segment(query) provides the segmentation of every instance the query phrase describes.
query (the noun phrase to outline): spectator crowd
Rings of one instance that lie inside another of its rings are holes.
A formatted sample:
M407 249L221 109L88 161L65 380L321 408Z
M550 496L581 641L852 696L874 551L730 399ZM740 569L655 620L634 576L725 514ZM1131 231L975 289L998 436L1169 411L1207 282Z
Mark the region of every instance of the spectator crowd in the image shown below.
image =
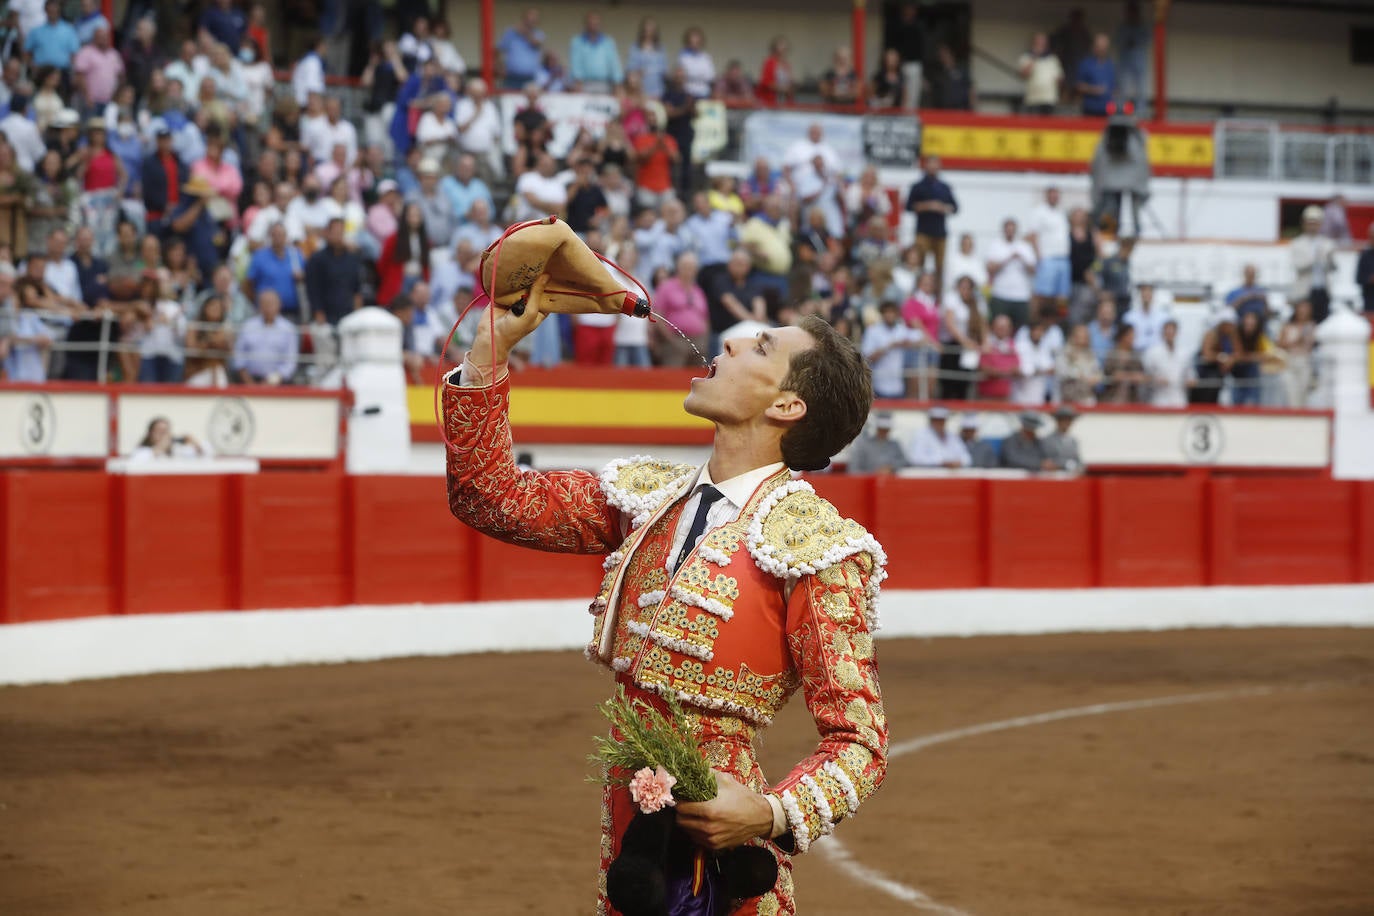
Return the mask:
M791 101L802 83L785 37L775 38L756 81L735 60L717 68L704 29L690 26L670 51L653 18L642 19L631 47L621 50L593 11L561 55L530 8L500 36L496 88L469 73L444 24L397 3L394 34L359 50L353 25L382 35L382 11L365 2L321 17L321 31L278 81L269 5L210 0L197 5L186 39L168 42L146 4L133 4L117 32L90 0L71 18L52 0L39 19L10 6L0 82L0 358L8 379L280 384L317 382L337 361L337 322L362 305L386 306L403 322L407 371L419 383L445 350L462 348L476 317L449 333L473 293L479 255L511 222L555 213L600 252L646 283L664 323L591 314L546 321L514 358L523 365L687 366L714 354L731 331L821 315L863 347L880 396L975 400L1022 405L1209 401L1302 403L1312 383L1313 328L1328 306L1335 211L1327 207L1291 249L1303 290L1291 315L1276 323L1270 293L1248 275L1193 353L1182 353L1166 297L1131 279L1132 241L1103 239L1082 210L1066 211L1053 187L1034 211L1006 219L1001 237L981 251L969 234L950 241L948 223L960 206L935 157L926 158L921 179L894 202L871 166L854 175L816 123L776 161L758 160L744 177L706 176L692 157L696 106L709 98L749 106ZM905 105L912 84L948 99L973 99L968 80L940 83L962 66L947 45L926 69L921 23L909 3L898 8L894 42L871 81L857 74L843 49L817 83L825 102ZM560 138L544 109L546 93L572 89L613 93L619 110L602 131ZM361 112L350 113L325 79L352 70L360 74ZM508 146L493 88L519 95ZM894 230L903 206L915 221L914 244L899 248ZM1036 45L1065 47L1061 33Z

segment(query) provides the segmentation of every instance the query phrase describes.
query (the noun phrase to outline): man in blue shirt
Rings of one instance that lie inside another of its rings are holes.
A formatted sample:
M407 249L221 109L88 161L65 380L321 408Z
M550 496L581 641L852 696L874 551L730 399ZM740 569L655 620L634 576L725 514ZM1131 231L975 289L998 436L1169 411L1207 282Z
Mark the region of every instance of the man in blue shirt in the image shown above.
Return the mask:
M259 314L248 318L237 332L232 363L235 379L244 384L255 383L273 385L289 383L296 370L299 348L299 338L296 328L281 316L281 303L275 292L266 289L258 299Z
M233 0L214 0L213 4L204 11L200 18L200 28L206 30L218 41L236 53L239 49L246 24L242 12L234 8Z
M693 197L693 213L686 221L686 228L699 261L698 282L703 289L714 289L727 270L727 265L734 246L738 238L734 218L728 211L711 209L708 195L704 192L697 192Z
M478 200L485 200L491 213L496 211L495 203L489 188L480 178L476 177L476 158L470 154L464 153L458 159L454 174L444 176L440 182L440 188L449 199L453 206L453 212L461 223L465 223L469 218L468 214L473 204Z
M944 289L943 271L947 232L947 217L958 212L958 204L949 185L938 178L942 160L937 156L931 155L926 157L923 177L910 189L906 203L906 209L914 213L916 220L916 235L915 242L919 263L923 270L927 254L933 254L937 280L936 289Z
M1255 312L1263 325L1269 318L1268 291L1257 283L1257 267L1253 264L1246 264L1243 269L1243 284L1227 294L1225 304L1236 311L1238 320L1247 312Z
M1082 98L1082 114L1092 116L1105 116L1113 99L1116 88L1116 77L1115 66L1110 57L1110 40L1106 34L1099 33L1094 39L1092 56L1080 62L1076 76L1077 89Z
M522 17L520 25L508 28L497 44L504 58L504 85L506 89L519 90L536 77L541 68L544 34L538 27L539 17L538 11L532 8L526 10Z
M573 37L570 42L569 71L576 90L588 92L609 92L622 81L623 75L615 40L602 31L601 15L593 12L588 14L585 21L585 31Z
M269 233L270 245L260 249L253 254L244 280L244 293L251 299L257 298L263 291L271 290L279 296L280 309L289 316L299 316L301 306L296 284L304 279L304 262L300 252L294 245L288 245L286 227L279 222L271 226Z
M70 71L71 60L80 48L79 37L74 27L59 17L60 3L56 0L49 0L45 5L47 21L33 30L25 40L25 50L31 55L34 67L54 67L65 72Z

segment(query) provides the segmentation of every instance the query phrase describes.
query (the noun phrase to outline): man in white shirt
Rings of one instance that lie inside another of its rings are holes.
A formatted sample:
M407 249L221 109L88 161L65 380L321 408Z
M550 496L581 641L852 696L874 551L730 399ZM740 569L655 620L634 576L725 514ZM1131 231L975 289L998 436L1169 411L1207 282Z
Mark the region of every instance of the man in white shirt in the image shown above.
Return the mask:
M1032 407L1044 405L1049 398L1058 355L1063 346L1063 335L1058 326L1045 321L1037 321L1019 329L1012 340L1018 359L1018 375L1014 378L1011 399L1015 404Z
M971 466L971 457L967 446L960 435L948 429L949 410L936 405L928 411L929 426L916 430L912 437L908 452L912 465L918 467L941 467L953 469Z
M36 165L46 153L47 148L35 123L25 115L32 93L32 87L27 84L21 84L14 90L11 100L11 110L0 122L0 133L4 134L15 152L16 163L21 170L27 173L32 173Z
M517 200L515 216L517 221L539 218L550 214L561 215L565 212L568 196L566 181L555 174L556 163L548 153L540 153L536 161L536 169L520 176L514 189Z
M1027 238L1034 247L1038 262L1033 290L1039 311L1053 305L1056 315L1065 313L1071 287L1070 248L1070 229L1067 215L1059 207L1060 193L1057 187L1051 186L1046 189L1044 202L1033 211L1029 222Z
M881 320L869 326L863 333L861 352L872 368L873 387L876 396L884 398L901 398L906 395L905 362L906 352L917 345L923 336L921 331L908 327L902 320L899 306L894 301L884 301L880 307Z
M322 235L337 206L332 199L322 194L320 183L314 175L309 175L302 184L302 193L291 201L286 211L286 219L294 222L302 228L306 235Z
M1030 51L1018 59L1018 72L1026 83L1022 109L1025 114L1052 115L1058 101L1064 74L1059 58L1051 50L1048 38L1044 32L1038 32L1033 35Z
M1312 304L1313 320L1319 324L1330 315L1330 296L1329 291L1335 270L1335 242L1319 234L1324 215L1323 208L1313 205L1303 211L1303 232L1290 243L1290 254L1295 279L1291 294L1292 301L1306 299Z
M68 255L68 236L65 230L59 228L51 231L46 240L47 257L44 269L44 280L47 284L67 306L81 308L82 294L77 266Z
M342 117L341 100L334 96L325 96L325 118L312 123L309 132L302 130L302 141L316 163L329 161L336 145L343 145L347 151L345 167L351 167L356 159L358 147L357 132L353 124Z
M1139 301L1125 314L1122 321L1135 329L1134 342L1134 349L1142 353L1147 352L1161 341L1164 324L1172 318L1169 311L1162 306L1155 303L1154 287L1146 282L1138 286Z
M1008 218L1003 222L1003 236L988 247L987 273L991 279L989 309L992 316L1006 314L1018 329L1029 321L1029 305L1032 289L1032 280L1037 262L1035 251L1027 241L1016 238L1017 224L1016 219Z
M307 103L310 93L314 92L324 95L326 88L323 55L328 45L328 40L325 36L319 35L315 44L295 66L291 79L292 90L298 104L303 107Z
M501 131L501 120L495 104L489 97L487 85L483 79L477 78L468 82L467 93L458 103L453 115L458 127L458 144L461 151L472 154L477 161L479 175L489 185L504 173L499 146Z
M1150 403L1156 407L1181 408L1188 405L1188 390L1195 377L1192 354L1184 352L1176 343L1178 324L1172 317L1162 323L1160 340L1143 356L1143 364L1150 383Z
M824 130L818 122L809 126L807 138L798 140L789 146L783 158L783 174L792 187L794 195L802 207L801 224L805 225L805 211L817 206L826 214L826 230L835 237L844 236L843 216L840 211L838 188L844 167L835 148L824 141Z
M293 210L291 206L296 196L296 187L289 182L279 182L274 191L274 199L272 204L259 210L254 216L252 223L248 226L246 235L251 248L256 249L268 243L270 228L279 221L284 225L289 243L297 244L305 240L305 227L300 220L298 210Z

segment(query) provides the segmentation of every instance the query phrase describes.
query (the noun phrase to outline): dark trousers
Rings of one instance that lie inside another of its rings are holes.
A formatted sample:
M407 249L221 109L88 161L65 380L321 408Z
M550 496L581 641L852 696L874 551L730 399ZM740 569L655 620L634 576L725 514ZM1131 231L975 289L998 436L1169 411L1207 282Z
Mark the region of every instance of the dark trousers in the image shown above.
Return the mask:
M938 399L943 400L970 400L973 381L972 374L960 367L960 348L956 345L947 345L941 352L939 363L940 374L937 384Z

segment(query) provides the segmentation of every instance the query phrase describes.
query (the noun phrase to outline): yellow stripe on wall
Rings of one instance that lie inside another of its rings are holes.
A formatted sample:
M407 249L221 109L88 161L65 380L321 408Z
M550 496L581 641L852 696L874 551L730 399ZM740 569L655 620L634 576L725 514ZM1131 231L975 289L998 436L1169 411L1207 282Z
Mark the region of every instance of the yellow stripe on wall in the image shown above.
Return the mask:
M1101 138L1101 132L1052 129L1044 130L995 126L985 127L943 125L927 125L922 141L922 152L950 158L1005 160L1032 162L1090 162ZM1198 135L1150 134L1147 139L1151 165L1156 166L1209 167L1213 165L1214 151L1212 137Z
M514 390L511 401L511 421L516 426L577 427L610 427L686 429L711 428L709 422L686 413L681 406L686 392L669 390L627 391L623 389L595 389L530 387ZM432 387L412 386L407 389L410 423L418 425L434 425L434 395Z

